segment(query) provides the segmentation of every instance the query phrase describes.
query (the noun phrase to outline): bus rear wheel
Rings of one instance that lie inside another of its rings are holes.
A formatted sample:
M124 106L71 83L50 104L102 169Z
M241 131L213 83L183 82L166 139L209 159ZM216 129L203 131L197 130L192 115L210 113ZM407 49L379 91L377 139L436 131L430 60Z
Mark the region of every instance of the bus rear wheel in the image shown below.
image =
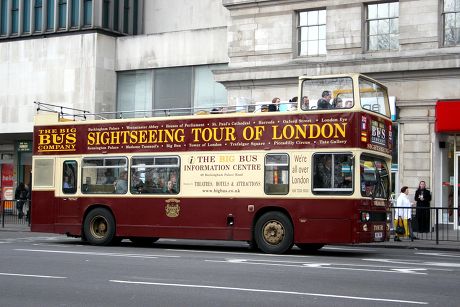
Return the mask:
M85 218L84 223L84 234L86 239L90 244L95 245L99 245L104 246L109 245L116 241L115 232L115 221L113 216L110 211L104 208L97 208L92 210L91 210Z
M258 248L262 251L266 253L280 254L285 252L293 246L293 227L289 218L284 214L280 212L267 212L258 219L255 225L255 231L254 238Z

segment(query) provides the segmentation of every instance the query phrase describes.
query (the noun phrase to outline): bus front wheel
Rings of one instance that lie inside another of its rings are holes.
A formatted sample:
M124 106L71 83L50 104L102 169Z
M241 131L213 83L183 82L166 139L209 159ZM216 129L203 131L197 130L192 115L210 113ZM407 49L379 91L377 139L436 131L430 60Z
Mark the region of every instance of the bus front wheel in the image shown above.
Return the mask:
M90 211L86 217L84 221L84 234L86 239L90 244L95 245L100 245L104 246L109 245L115 240L115 221L113 216L110 211L104 208L97 208Z
M293 246L293 227L289 218L284 214L280 212L267 212L258 219L255 225L255 231L254 238L258 248L262 251L266 253L280 254L285 252Z

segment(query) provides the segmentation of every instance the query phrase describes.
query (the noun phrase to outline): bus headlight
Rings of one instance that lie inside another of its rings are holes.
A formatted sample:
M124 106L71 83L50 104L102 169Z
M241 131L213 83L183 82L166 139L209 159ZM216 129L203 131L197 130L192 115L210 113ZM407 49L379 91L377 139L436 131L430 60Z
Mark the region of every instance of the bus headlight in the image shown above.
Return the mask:
M368 222L370 219L370 213L368 212L361 212L361 221L366 222Z

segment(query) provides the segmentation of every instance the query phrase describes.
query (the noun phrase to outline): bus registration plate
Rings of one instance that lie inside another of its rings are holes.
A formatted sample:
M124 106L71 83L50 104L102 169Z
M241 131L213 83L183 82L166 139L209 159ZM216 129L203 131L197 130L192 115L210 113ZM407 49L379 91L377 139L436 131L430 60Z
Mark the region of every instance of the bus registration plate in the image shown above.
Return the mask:
M383 233L381 232L375 232L374 234L374 238L377 242L377 240L382 240L383 236Z

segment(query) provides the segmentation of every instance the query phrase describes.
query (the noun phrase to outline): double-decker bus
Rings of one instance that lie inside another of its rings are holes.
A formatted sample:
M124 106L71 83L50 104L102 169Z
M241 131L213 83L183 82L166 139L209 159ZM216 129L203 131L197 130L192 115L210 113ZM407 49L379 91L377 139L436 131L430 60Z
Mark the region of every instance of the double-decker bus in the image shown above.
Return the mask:
M326 244L375 242L388 240L389 232L387 213L389 206L392 135L387 89L376 81L359 74L313 77L305 76L299 77L299 100L287 112L249 112L224 110L196 115L122 119L92 119L78 120L78 116L68 119L60 113L38 113L35 117L33 151L33 175L31 231L58 233L81 238L95 245L109 245L128 239L137 244L150 244L161 238L172 238L247 241L265 253L284 253L294 245L305 250L317 250Z

